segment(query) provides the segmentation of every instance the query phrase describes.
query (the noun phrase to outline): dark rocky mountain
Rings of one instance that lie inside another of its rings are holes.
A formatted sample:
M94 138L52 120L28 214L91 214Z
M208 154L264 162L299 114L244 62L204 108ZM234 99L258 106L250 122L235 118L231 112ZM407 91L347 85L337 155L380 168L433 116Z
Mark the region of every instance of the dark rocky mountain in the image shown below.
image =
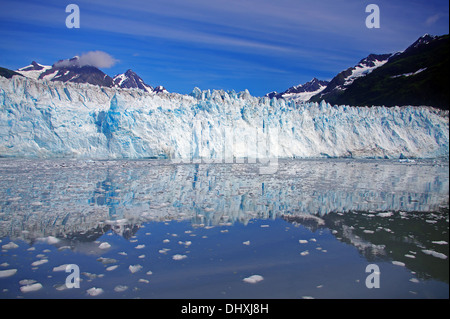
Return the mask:
M308 100L311 96L320 92L325 88L326 88L329 82L327 81L318 80L317 78L313 78L311 81L292 87L281 93L272 92L265 95L270 98L276 97L277 98L292 99L304 101Z
M360 106L371 106L375 105L394 106L398 105L431 106L449 110L449 92L448 88L450 83L449 70L450 63L449 40L449 35L437 36L431 36L427 34L421 37L405 50L392 55L385 64L375 69L369 74L363 77L355 79L346 89L333 95L323 95L328 88L319 95L312 97L312 101L324 100L331 104L342 104Z
M130 69L125 72L125 73L117 75L113 78L114 85L121 88L138 88L145 91L149 92L153 92L154 91L153 87L152 87L144 82L135 72Z
M364 77L369 74L375 69L381 66L388 61L392 54L371 54L363 59L356 65L345 70L341 72L332 79L324 90L323 90L318 94L311 98L311 101L319 101L323 99L327 101L331 99L335 96L340 95L344 91L358 78Z
M48 75L52 77L51 80L54 81L68 82L81 83L86 83L100 86L109 87L113 87L114 85L112 78L97 68L92 66L84 66L80 67L76 66L68 66L66 67L54 67L44 72L40 75L39 79L42 79Z
M21 74L9 69L0 67L0 76L7 77L5 78L10 78L15 75L23 76Z
M134 71L129 70L112 78L96 67L88 65L80 65L78 58L77 56L68 60L60 60L51 66L42 65L34 61L28 66L18 69L15 73L34 79L44 79L50 81L55 81L81 83L85 83L107 87L134 88L140 89L147 92L153 92L158 93L167 91L164 87L160 86L154 88L144 82L142 78L137 75Z

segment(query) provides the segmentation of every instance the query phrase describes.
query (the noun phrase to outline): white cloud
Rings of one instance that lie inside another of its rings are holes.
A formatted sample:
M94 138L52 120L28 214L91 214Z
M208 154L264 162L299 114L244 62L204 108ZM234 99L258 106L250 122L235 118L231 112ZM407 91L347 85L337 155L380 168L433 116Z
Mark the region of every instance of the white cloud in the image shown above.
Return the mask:
M117 60L107 53L102 51L90 51L83 54L76 59L65 60L57 62L55 65L56 67L75 66L81 67L84 66L93 66L99 68L109 68L116 64L119 61Z

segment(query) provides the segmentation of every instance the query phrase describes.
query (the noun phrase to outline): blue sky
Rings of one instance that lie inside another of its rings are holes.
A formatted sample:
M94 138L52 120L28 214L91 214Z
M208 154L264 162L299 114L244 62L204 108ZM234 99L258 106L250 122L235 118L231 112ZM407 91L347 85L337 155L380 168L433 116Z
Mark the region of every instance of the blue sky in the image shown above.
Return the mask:
M282 91L291 86L307 82L314 77L329 80L341 71L355 64L370 53L389 53L403 50L419 37L426 33L437 35L447 34L449 27L449 1L439 0L369 0L315 0L161 0L157 1L115 0L88 1L80 0L63 1L59 0L36 1L0 0L0 66L15 69L25 66L34 60L40 63L50 65L59 60L97 50L106 52L117 60L113 66L101 69L112 77L131 68L150 85L164 85L170 92L189 93L196 86L202 89L249 90L252 95L260 96L271 91ZM380 29L367 29L365 23L367 15L364 8L371 3L377 4L380 9ZM80 29L68 29L65 24L66 14L65 9L72 2L80 7Z

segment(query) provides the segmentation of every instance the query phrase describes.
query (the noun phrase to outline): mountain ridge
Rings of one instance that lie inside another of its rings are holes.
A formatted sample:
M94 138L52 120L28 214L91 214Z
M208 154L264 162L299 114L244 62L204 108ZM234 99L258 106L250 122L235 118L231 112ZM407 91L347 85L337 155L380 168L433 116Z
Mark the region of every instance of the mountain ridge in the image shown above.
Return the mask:
M150 93L153 92L158 93L167 91L164 87L160 86L154 88L143 81L141 77L136 74L133 70L129 69L124 74L119 74L112 78L95 66L87 65L79 65L77 56L76 56L68 60L60 60L51 66L43 65L33 61L30 65L20 68L16 71L11 71L23 76L37 80L43 80L79 83L86 83L103 87L136 88Z
M356 78L347 86L343 89L336 89L331 87L335 82L342 81L342 72L337 75L330 83L328 87L319 94L311 98L309 102L319 102L323 100L332 104L337 104L359 106L367 106L382 105L390 107L398 105L408 105L417 106L426 105L449 110L449 94L447 89L450 84L448 73L450 64L449 59L450 52L449 47L449 35L437 36L425 34L404 50L390 55L385 62L361 77Z

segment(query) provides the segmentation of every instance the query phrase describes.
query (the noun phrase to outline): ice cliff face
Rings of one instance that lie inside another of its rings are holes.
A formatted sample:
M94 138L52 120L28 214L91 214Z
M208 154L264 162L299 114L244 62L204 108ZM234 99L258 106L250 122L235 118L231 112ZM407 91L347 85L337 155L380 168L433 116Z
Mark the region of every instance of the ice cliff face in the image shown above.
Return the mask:
M449 155L449 122L448 111L440 111L429 107L361 108L346 106L332 106L328 104L286 102L282 100L252 97L248 92L201 91L196 88L191 95L147 93L136 89L122 89L101 87L85 84L51 82L15 77L8 79L0 77L0 156L110 158L134 158L165 157L187 161L215 159L219 162L228 162L240 158L296 157L386 157L391 158L410 157L429 158Z

